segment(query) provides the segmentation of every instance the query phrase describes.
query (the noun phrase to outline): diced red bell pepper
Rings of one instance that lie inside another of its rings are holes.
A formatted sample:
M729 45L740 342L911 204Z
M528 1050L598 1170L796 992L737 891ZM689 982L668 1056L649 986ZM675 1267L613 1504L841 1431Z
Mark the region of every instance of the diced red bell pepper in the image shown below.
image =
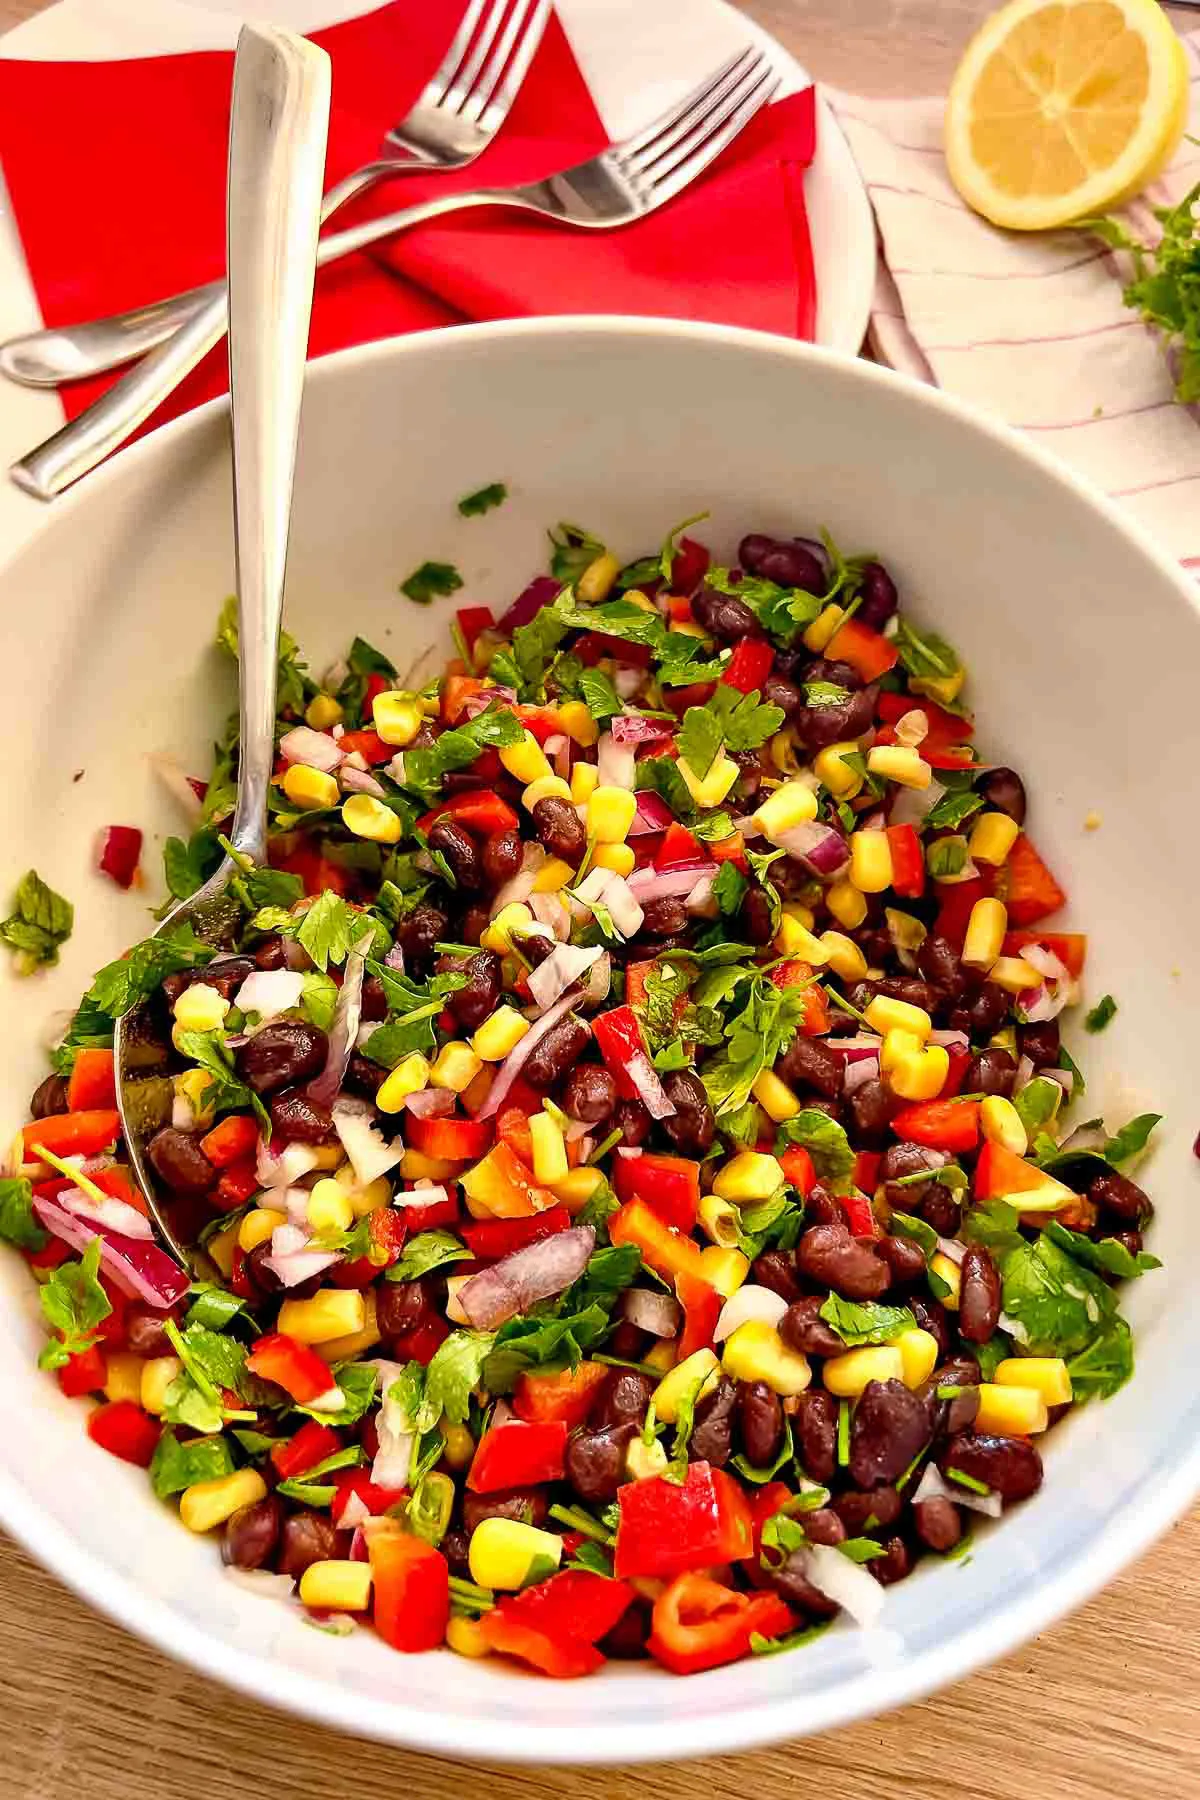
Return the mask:
M200 1148L214 1167L225 1169L254 1155L258 1145L258 1124L251 1115L230 1115L221 1121L201 1139Z
M451 1334L451 1327L444 1318L434 1314L425 1318L409 1332L399 1335L394 1342L394 1354L397 1361L416 1361L426 1368L436 1352Z
M806 986L804 1013L800 1026L800 1034L807 1037L828 1035L831 1024L829 1003L823 989L813 980L814 972L810 964L798 959L789 959L774 966L769 972L769 978L775 986L785 990L794 986Z
M683 595L671 594L666 596L666 604L667 616L672 625L690 624L695 622L690 599Z
M919 747L920 756L935 770L976 770L986 766L974 760L970 746L951 746L943 750L931 748L927 749L923 745ZM881 735L875 742L880 742Z
M996 892L1006 905L1009 924L1015 927L1033 926L1066 904L1066 894L1026 835L1022 833L1015 842L997 878Z
M1035 929L1009 930L1004 939L1001 953L1005 956L1017 956L1028 946L1040 946L1059 958L1071 975L1077 979L1082 976L1086 961L1088 940L1085 934L1046 931Z
M52 1269L58 1267L72 1255L71 1248L58 1238L50 1237L47 1242L40 1250L22 1252L31 1269Z
M740 831L735 831L723 839L708 844L707 848L714 861L720 865L730 861L744 874L749 874L749 864L746 856L744 836Z
M680 718L693 706L703 707L711 700L717 684L713 683L697 683L674 687L664 687L662 691L662 702L664 709L673 713Z
M374 700L382 694L391 690L392 684L385 676L378 672L373 672L366 677L362 706L364 719L372 718Z
M433 1650L443 1643L450 1612L449 1567L440 1550L419 1538L408 1535L374 1536L367 1547L372 1576L372 1618L378 1634L396 1651L412 1654Z
M456 613L457 622L469 654L473 652L476 640L484 631L494 629L495 621L491 608L485 605L459 608Z
M141 1467L148 1467L153 1458L161 1432L161 1422L147 1413L132 1400L120 1400L103 1404L90 1413L87 1423L88 1435L94 1442L114 1456Z
M772 647L765 639L744 638L739 642L722 677L722 682L735 688L744 694L761 689L773 666L774 654Z
M880 1235L880 1228L873 1211L871 1201L864 1193L853 1192L839 1197L839 1202L852 1235L857 1238L874 1239Z
M893 667L899 659L899 652L895 643L868 627L852 616L834 633L824 653L827 658L846 662L857 671L865 683L873 682Z
M621 1097L631 1099L639 1098L639 1090L629 1075L628 1066L633 1057L646 1058L646 1052L639 1022L631 1007L625 1005L594 1017L592 1023L595 1039Z
M485 1432L478 1445L465 1483L472 1492L487 1493L513 1488L534 1486L563 1478L567 1427L562 1421L530 1422L519 1419L509 1419Z
M497 1654L508 1655L526 1663L548 1677L559 1679L578 1678L595 1672L604 1665L605 1659L599 1651L575 1637L552 1638L547 1633L508 1616L506 1604L502 1603L481 1617L480 1628L488 1647Z
M779 1160L786 1179L798 1192L802 1197L806 1197L816 1183L815 1169L808 1151L801 1146L791 1146L785 1150Z
M903 1141L957 1154L974 1150L978 1144L980 1099L937 1100L915 1104L904 1108L893 1117L890 1128Z
M870 1151L858 1151L856 1157L853 1177L855 1188L872 1196L878 1183L878 1173L883 1153Z
M961 1093L963 1083L972 1060L971 1052L967 1049L948 1047L948 1070L946 1079L938 1097L943 1100L957 1097Z
M933 929L935 934L945 938L956 950L961 950L972 910L977 900L991 896L995 886L994 871L990 870L967 881L950 884L937 884L936 891L941 905Z
M316 846L308 842L303 842L283 855L273 848L270 855L271 866L295 875L301 880L306 896L315 897L328 890L344 898L350 887L350 875L344 867L321 854Z
M96 1338L107 1352L125 1349L127 1345L126 1315L131 1302L130 1297L116 1287L107 1274L101 1273L99 1280L109 1302L111 1310L96 1328Z
M749 1497L755 1555L760 1555L763 1528L767 1521L778 1513L795 1496L785 1483L774 1480L755 1490Z
M246 1203L259 1189L261 1184L258 1180L255 1161L248 1160L229 1167L223 1171L217 1184L216 1194L222 1210L231 1210Z
M483 681L475 677L459 673L452 673L445 678L441 692L441 718L446 725L454 725L462 716L468 700L485 689Z
M406 1189L398 1196L394 1209L405 1224L408 1234L414 1236L421 1232L443 1226L455 1226L459 1218L459 1208L456 1196L453 1190L448 1191L445 1197L424 1203L419 1196L426 1190L416 1189Z
M438 1160L454 1162L473 1161L484 1155L492 1142L492 1126L490 1120L475 1120L444 1117L424 1118L409 1114L404 1127L405 1140L409 1147Z
M575 652L586 666L594 666L602 660L610 658L623 665L633 667L648 668L652 658L651 648L602 633L589 631L583 634L574 645Z
M49 1116L23 1126L24 1158L29 1161L38 1159L36 1146L41 1145L52 1154L61 1157L97 1155L115 1144L120 1136L120 1117L115 1109L102 1108Z
M246 1367L253 1373L276 1384L302 1405L307 1405L337 1385L329 1367L311 1347L282 1332L274 1332L262 1336L254 1343L246 1360Z
M479 1260L487 1262L495 1261L536 1242L565 1230L570 1226L570 1216L563 1205L555 1205L539 1213L524 1217L488 1219L460 1227L460 1235L467 1246Z
M127 890L134 884L144 836L139 828L115 825L104 828L98 852L97 863L99 871L107 875L122 889Z
M101 1390L107 1379L107 1368L104 1354L98 1346L93 1345L85 1350L71 1355L67 1363L57 1369L56 1374L61 1391L69 1398L75 1398Z
M620 1513L614 1559L617 1578L644 1576L670 1578L680 1573L746 1559L753 1555L753 1533L750 1509L745 1494L733 1479L703 1460L690 1463L682 1484L659 1475L623 1485L618 1494Z
M981 1149L974 1174L973 1193L976 1200L983 1200L1040 1193L1049 1196L1054 1193L1061 1195L1065 1203L1072 1197L1065 1185L1001 1145L986 1139Z
M507 1621L534 1628L554 1640L572 1639L593 1646L617 1625L634 1598L634 1590L625 1582L613 1580L585 1570L564 1570L518 1593L504 1596L497 1605Z
M365 728L360 730L344 732L339 742L339 747L347 756L357 753L370 765L379 766L390 762L396 754L396 747L385 742L374 729Z
M915 828L910 823L886 827L886 834L890 846L893 876L892 887L897 896L908 898L919 898L924 894L926 883L926 870L923 849Z
M684 1233L690 1232L696 1224L700 1197L699 1165L691 1159L655 1153L644 1153L637 1156L617 1156L614 1160L614 1188L622 1203L638 1197L664 1222Z
M654 859L654 866L658 871L679 865L692 863L705 857L706 853L701 844L685 826L673 821L666 830Z
M359 1499L372 1516L382 1516L407 1498L409 1491L406 1486L384 1487L372 1482L369 1468L359 1467L335 1472L331 1477L335 1491L330 1504L331 1518L336 1525L341 1524L353 1498Z
M706 574L711 562L711 554L705 546L685 536L680 539L671 564L670 586L676 594L691 594Z
M288 1442L274 1445L270 1452L271 1459L280 1478L286 1480L295 1478L340 1450L342 1446L338 1433L331 1427L313 1420L307 1420Z
M513 1400L513 1409L519 1419L532 1424L562 1423L571 1431L584 1424L595 1400L598 1387L606 1380L609 1371L603 1364L584 1361L575 1368L548 1373L523 1372L519 1378Z
M418 829L425 834L439 819L447 819L484 838L519 827L518 816L501 796L487 788L477 788L450 796L427 813L418 822Z
M115 1062L113 1050L101 1048L80 1048L76 1053L68 1087L68 1111L72 1113L95 1109L110 1110L116 1107Z
M609 1221L610 1240L613 1244L632 1243L638 1247L646 1264L667 1280L674 1280L679 1274L690 1274L703 1281L700 1249L691 1238L660 1219L643 1200L635 1198L626 1203Z
M920 753L924 758L927 748L939 751L970 742L974 731L973 721L950 713L931 700L923 696L884 691L879 694L876 710L879 718L886 726L893 727L907 714L918 709L925 715L928 723L927 734L920 747Z
M563 730L561 715L555 706L518 705L510 708L525 727L537 740L539 744L543 744L551 737L562 734Z
M90 1178L102 1192L131 1206L144 1216L149 1216L146 1198L134 1184L129 1170L122 1165L115 1164L93 1171Z
M713 1347L715 1330L725 1299L710 1283L687 1271L682 1271L675 1276L676 1295L684 1311L684 1324L677 1350L677 1362L683 1362L697 1350Z
M697 1571L679 1574L653 1604L652 1628L647 1647L654 1659L679 1676L723 1666L748 1654L753 1635L774 1638L786 1634L795 1624L794 1616L778 1593L762 1592L753 1595L736 1591Z
M648 976L659 967L655 960L633 961L626 965L625 997L630 1006L641 1006L645 1004Z

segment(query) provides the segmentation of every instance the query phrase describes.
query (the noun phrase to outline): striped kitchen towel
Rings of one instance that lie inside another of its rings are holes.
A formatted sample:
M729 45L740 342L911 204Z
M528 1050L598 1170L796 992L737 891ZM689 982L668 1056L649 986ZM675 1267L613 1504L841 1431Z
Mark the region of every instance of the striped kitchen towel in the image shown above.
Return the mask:
M1029 235L998 230L966 208L949 180L942 153L942 102L936 99L896 101L830 93L874 206L882 252L869 341L880 360L990 411L1031 434L1119 501L1185 565L1200 575L1200 409L1175 402L1161 339L1121 303L1129 261L1075 230ZM1124 212L1135 234L1145 238L1155 230L1151 207L1177 203L1200 178L1200 147L1185 138L1172 167ZM1200 138L1200 33L1184 40L1191 71L1190 136Z

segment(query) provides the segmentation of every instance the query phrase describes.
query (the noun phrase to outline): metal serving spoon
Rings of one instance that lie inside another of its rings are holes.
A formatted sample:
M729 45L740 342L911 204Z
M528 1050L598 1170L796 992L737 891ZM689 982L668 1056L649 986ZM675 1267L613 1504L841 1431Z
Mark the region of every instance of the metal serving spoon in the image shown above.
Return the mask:
M322 50L290 32L247 23L240 32L235 63L228 163L227 246L236 565L238 601L240 752L236 808L229 838L237 851L262 864L267 859L267 790L273 766L277 655L298 432L316 262L331 87L330 60ZM144 1147L160 1120L145 1103L148 1061L145 1007L137 1007L118 1021L115 1036L119 1107L132 1170L166 1246L188 1268L191 1251L180 1242ZM239 866L228 854L205 886L166 915L156 936L189 922L199 936L215 942L231 917L226 891Z

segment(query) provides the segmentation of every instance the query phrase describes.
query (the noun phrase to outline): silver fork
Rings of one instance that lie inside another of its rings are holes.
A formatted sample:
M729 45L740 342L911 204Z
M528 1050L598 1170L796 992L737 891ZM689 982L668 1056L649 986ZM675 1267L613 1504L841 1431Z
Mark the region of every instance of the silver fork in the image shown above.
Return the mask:
M320 266L409 227L466 208L497 205L519 209L585 229L610 229L643 217L673 199L730 144L778 88L780 76L762 52L748 49L736 56L641 131L584 162L534 183L445 195L321 239L318 252ZM225 332L226 310L223 292L81 415L10 468L17 486L47 501L93 468L143 422Z
M442 62L407 115L387 132L376 157L345 177L324 195L322 221L350 200L381 181L403 173L455 170L469 165L488 147L507 117L541 39L552 8L552 0L472 0ZM0 344L0 372L25 386L46 387L100 373L134 360L161 344L226 287L219 280L127 312L76 325L34 332Z

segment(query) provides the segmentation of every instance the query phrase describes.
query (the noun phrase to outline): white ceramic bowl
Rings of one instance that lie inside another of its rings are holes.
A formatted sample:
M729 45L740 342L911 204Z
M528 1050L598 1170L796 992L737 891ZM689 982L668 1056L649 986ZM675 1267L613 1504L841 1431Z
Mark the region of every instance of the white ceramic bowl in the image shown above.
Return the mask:
M287 618L318 671L360 630L404 665L438 639L444 618L401 599L396 584L426 557L457 563L467 578L461 599L505 604L543 563L547 524L579 520L628 556L648 549L676 519L711 507L705 538L729 557L742 531L830 531L846 549L878 551L898 577L906 606L957 644L973 669L982 743L1028 776L1032 834L1070 890L1091 939L1088 992L1119 998L1116 1024L1086 1046L1095 1097L1119 1114L1147 1102L1168 1115L1151 1182L1160 1209L1150 1242L1168 1265L1126 1294L1140 1349L1137 1379L1110 1404L1088 1408L1052 1436L1044 1491L979 1540L969 1563L925 1566L889 1595L882 1629L867 1635L843 1624L806 1650L680 1681L644 1666L610 1666L599 1679L560 1685L444 1654L401 1660L365 1631L335 1640L222 1578L214 1542L190 1538L137 1472L90 1445L82 1415L37 1368L36 1299L18 1258L1 1254L0 1373L6 1403L0 1520L52 1569L131 1630L259 1698L384 1740L462 1756L587 1763L695 1755L811 1732L913 1699L1012 1647L1088 1596L1154 1538L1200 1488L1200 1405L1193 1377L1197 1302L1194 1023L1200 1009L1194 917L1200 854L1187 796L1198 755L1194 671L1200 663L1200 624L1191 587L1115 510L1030 446L926 389L789 342L671 323L574 320L471 328L348 352L312 368L295 509ZM169 747L197 772L233 698L230 670L209 647L218 605L232 584L226 415L215 404L135 448L54 508L40 537L0 575L6 737L5 888L30 863L77 902L78 928L58 971L25 985L0 972L6 1026L0 1058L0 1109L14 1129L44 1068L38 1047L56 1009L71 1005L95 967L145 931L145 910L91 872L93 835L103 822L142 824L152 872L160 838L180 825L145 759ZM458 518L455 498L496 478L510 484L509 503L479 520Z

